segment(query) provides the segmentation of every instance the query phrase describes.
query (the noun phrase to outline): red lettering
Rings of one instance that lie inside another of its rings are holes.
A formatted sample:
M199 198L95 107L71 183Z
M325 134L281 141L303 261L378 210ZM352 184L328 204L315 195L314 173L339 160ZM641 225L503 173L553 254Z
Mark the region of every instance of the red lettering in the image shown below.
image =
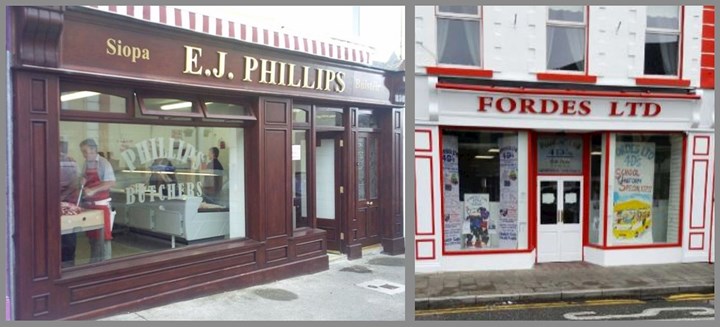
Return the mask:
M493 97L488 97L480 96L479 99L479 109L478 111L484 112L488 111L486 109L486 106L492 106Z
M563 101L562 115L574 115L575 113L574 109L575 103L575 101L573 100L563 100L562 103Z
M655 103L645 103L645 108L643 116L648 117L654 117L658 115L661 111L661 107L659 104Z
M616 101L612 101L610 102L611 106L610 114L609 116L613 117L613 116L617 117L622 116L623 113L622 112L618 112L618 104Z
M586 100L584 100L579 103L579 107L578 114L581 116L585 116L591 113L590 105L590 101Z
M513 112L516 108L517 104L514 99L506 97L505 97L498 99L496 103L496 108L499 112L508 113L509 113ZM509 103L509 109L507 109L502 105L505 100Z
M627 102L625 107L630 106L630 113L627 115L632 117L637 116L637 107L642 103L636 102Z
M528 112L534 114L537 112L534 109L535 100L531 99L527 99L521 98L520 101L520 113L526 113Z
M542 99L541 102L541 108L540 113L545 114L552 114L556 112L559 108L559 104L554 100L550 99ZM548 112L548 103L552 104L552 110Z

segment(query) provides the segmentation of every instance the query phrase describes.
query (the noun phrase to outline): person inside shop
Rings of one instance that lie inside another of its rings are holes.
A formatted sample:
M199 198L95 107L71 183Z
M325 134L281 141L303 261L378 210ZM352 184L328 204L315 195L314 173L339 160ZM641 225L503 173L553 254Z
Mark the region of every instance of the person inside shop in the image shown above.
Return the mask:
M155 186L155 190L165 196L175 197L179 196L179 191L177 184L176 170L171 161L166 158L159 158L152 163L151 168L152 173L148 182L148 185Z
M218 159L219 155L219 149L216 147L211 147L208 154L211 159L205 167L206 172L214 175L205 178L203 185L204 201L210 203L217 204L223 185L223 172L224 168Z
M60 141L60 199L63 209L73 207L77 204L79 188L77 181L78 177L78 165L76 161L68 155L68 141ZM75 262L75 256L77 240L77 233L68 233L61 235L61 250L62 266L67 267L74 266Z
M97 144L93 139L89 138L80 143L80 148L85 161L82 171L81 188L81 193L83 201L83 206L88 209L94 209L103 210L105 223L101 233L97 230L87 232L91 250L91 255L90 262L97 262L103 260L106 253L110 251L110 241L112 237L111 231L112 227L111 223L110 190L115 184L116 179L111 164L104 158L98 155Z

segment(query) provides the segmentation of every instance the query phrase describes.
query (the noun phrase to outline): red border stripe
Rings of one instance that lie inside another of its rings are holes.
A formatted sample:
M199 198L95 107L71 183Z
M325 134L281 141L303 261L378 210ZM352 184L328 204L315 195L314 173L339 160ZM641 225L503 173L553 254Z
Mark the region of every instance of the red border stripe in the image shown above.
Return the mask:
M521 94L554 95L573 96L617 97L638 98L673 99L679 99L698 100L701 96L694 94L680 94L666 93L644 92L601 91L572 90L524 88L516 87L501 87L463 84L447 83L438 82L435 88L487 92Z

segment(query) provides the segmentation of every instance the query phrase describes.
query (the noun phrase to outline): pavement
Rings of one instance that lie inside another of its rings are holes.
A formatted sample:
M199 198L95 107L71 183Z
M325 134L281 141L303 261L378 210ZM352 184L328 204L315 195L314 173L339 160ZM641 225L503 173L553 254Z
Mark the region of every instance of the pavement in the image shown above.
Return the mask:
M526 270L474 272L451 272L420 274L415 275L416 285L415 310L447 308L476 305L505 304L523 302L563 301L608 298L644 298L681 293L714 293L714 265L707 263L691 263L605 267L583 262L549 263L536 264L534 268Z
M167 321L171 320L244 321L269 320L273 321L324 320L338 320L355 321L364 320L405 321L405 255L392 256L381 253L381 247L363 249L363 258L350 261L343 254L329 254L330 265L329 270L309 275L305 275L247 288L217 294L134 312L129 312L100 319L102 321Z

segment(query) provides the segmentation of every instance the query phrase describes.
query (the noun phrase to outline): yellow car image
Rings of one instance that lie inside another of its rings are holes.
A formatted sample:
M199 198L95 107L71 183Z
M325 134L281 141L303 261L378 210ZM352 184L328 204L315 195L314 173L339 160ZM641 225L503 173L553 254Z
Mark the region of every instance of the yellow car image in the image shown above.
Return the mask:
M651 205L645 202L633 199L625 202L617 203L614 208L615 218L615 223L613 229L614 236L618 239L630 239L637 238L651 227L652 220L651 217Z

